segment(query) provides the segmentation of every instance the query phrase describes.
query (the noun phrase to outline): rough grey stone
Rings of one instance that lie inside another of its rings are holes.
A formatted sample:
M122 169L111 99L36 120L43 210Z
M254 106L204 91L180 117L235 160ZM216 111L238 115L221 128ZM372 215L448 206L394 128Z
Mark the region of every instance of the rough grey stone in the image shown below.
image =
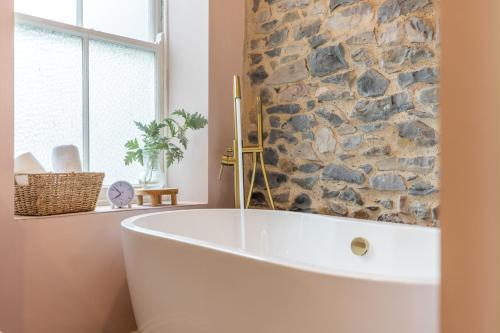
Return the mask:
M325 87L321 87L316 91L316 95L315 96L320 103L324 102L335 101L346 100L350 100L354 99L354 98L353 94L349 91L345 90L344 91L340 91L337 89L333 89Z
M285 145L284 144L280 144L276 147L278 147L278 151L282 154L288 154L288 150L287 150Z
M325 108L321 108L316 111L316 114L325 119L334 127L337 127L344 123L343 119L338 115L332 111L330 111Z
M298 104L279 104L281 105L277 105L267 108L266 112L269 114L293 114L298 113L301 109L300 105Z
M281 121L279 117L277 116L270 116L269 119L270 126L274 128L280 128L281 126Z
M278 1L273 1L278 3L277 5L277 9L282 12L285 12L295 8L301 8L305 7L310 4L311 0L282 0Z
M285 174L280 173L276 172L267 172L268 179L269 183L269 186L274 189L280 187L280 186L288 181L288 176ZM265 184L262 171L261 170L257 170L256 172L256 176L255 181L256 186L261 188L265 187Z
M398 171L396 170L413 172L421 174L427 174L433 171L436 162L436 158L432 156L420 156L418 157L406 158L402 158L392 157L381 160L376 163L377 168L381 171Z
M419 146L428 147L435 146L438 141L436 132L433 128L418 120L414 121L404 122L397 125L399 132L399 136L402 138L408 139L412 141Z
M375 35L373 30L368 30L370 31L363 32L359 34L353 36L347 39L346 42L347 45L362 45L366 44L375 43L376 42Z
M401 70L401 69L406 61L410 50L410 48L403 46L398 46L396 47L392 47L384 50L382 54L382 62L381 64L383 69L389 73L392 73Z
M269 147L265 147L264 150L263 154L264 156L264 160L265 164L276 166L278 164L279 158L277 151L274 149Z
M310 110L314 109L316 105L315 101L311 100L310 100L306 102L307 106L307 109Z
M361 48L352 52L351 57L354 63L368 67L372 66L376 64L377 64L377 60L369 50L365 48Z
M434 112L437 112L437 106L436 106L434 107L433 108L432 113L418 110L412 110L407 113L410 115L415 116L422 119L432 119L436 118L436 116Z
M293 151L293 157L299 159L312 160L316 160L318 159L313 149L312 145L310 141L303 141L296 146Z
M265 52L266 55L271 58L277 57L281 55L282 48L276 48Z
M294 102L299 99L307 96L309 92L307 86L303 83L299 83L288 87L279 93L279 97L282 102Z
M381 206L387 209L393 209L394 207L394 203L393 201L389 199L387 199L383 200L377 201Z
M294 21L300 19L300 16L298 12L296 11L287 13L283 16L282 23L286 23Z
M298 168L299 171L305 173L314 173L320 170L323 166L317 163L305 163L307 164L300 165Z
M406 37L409 42L416 43L421 43L431 41L433 37L434 32L433 27L422 19L417 17L411 17L405 24Z
M429 208L426 204L422 203L415 203L411 205L410 205L409 209L410 213L420 220L426 220L430 218L431 216L431 212Z
M314 140L315 137L313 132L309 131L305 132L301 132L303 133L301 135L303 140L310 140L308 141Z
M386 156L391 154L391 147L390 145L387 145L383 146L375 146L370 148L364 152L363 151L363 155L368 157L381 156Z
M390 118L395 114L415 108L408 94L404 92L376 100L362 100L357 102L351 115L354 118L366 122L381 120L386 120Z
M295 198L292 206L292 210L302 210L310 208L312 201L308 194L302 193Z
M405 15L409 13L413 12L419 9L423 8L431 3L429 0L387 0L378 8L378 21L382 23L385 22L389 22L401 15Z
M280 59L280 63L285 64L285 63L289 63L298 59L299 59L300 56L295 54L296 55L289 55L285 56Z
M283 28L273 33L268 37L266 42L266 46L270 48L276 47L282 44L287 39L288 33L288 28Z
M325 78L320 81L323 83L328 84L332 84L344 86L348 87L353 76L354 76L353 71L349 71L337 74Z
M268 75L263 66L259 66L259 67L249 72L248 75L251 81L252 86L253 85L257 85L262 83L268 76Z
M290 118L287 123L293 127L294 131L305 132L309 131L314 125L315 122L313 117L309 115L297 115Z
M270 32L276 28L278 24L278 20L272 20L261 25L259 29L256 31L259 33L265 33Z
M434 53L430 50L424 47L414 47L412 48L411 48L408 56L411 63L412 64L416 64L422 61L427 60L428 60L434 57Z
M318 130L316 134L316 138L315 142L318 148L318 151L321 153L335 152L337 143L333 136L332 131L328 128L322 128Z
M309 23L305 25L298 26L295 31L295 35L294 36L295 40L301 40L301 39L310 37L316 34L319 30L321 26L321 20L318 19L311 23Z
M360 2L358 4L344 8L334 11L332 15L326 22L327 27L329 28L334 35L342 35L349 31L351 31L354 29L359 29L359 27L366 25L370 22L373 16L373 8L369 3L365 2Z
M311 190L318 181L319 177L317 176L310 176L312 177L300 178L292 178L291 181L299 186L304 189Z
M342 124L341 126L337 128L337 133L340 135L346 135L353 134L357 131L356 127L352 126L348 124Z
M376 97L384 95L389 85L390 81L381 74L373 69L369 69L358 78L357 83L357 89L359 94L364 97Z
M425 68L414 72L410 72L400 73L398 76L398 82L401 87L405 88L409 86L418 82L427 83L439 83L439 71L435 68Z
M389 126L389 124L384 122L380 122L378 123L373 123L363 124L359 126L359 129L364 132L366 133L370 133L379 131L383 130Z
M417 98L418 102L419 102L426 105L435 105L439 103L439 88L437 87L432 87L428 88L425 88L420 90L417 94Z
M364 204L364 203L360 195L356 191L351 188L347 188L346 190L340 192L339 197L337 197L341 200L351 202L360 206Z
M269 144L275 144L278 140L282 139L289 143L290 144L297 144L298 140L293 134L284 132L284 131L276 129L271 129L271 130L269 134Z
M373 189L381 191L405 191L407 188L404 179L399 175L391 173L386 174L378 174L374 176L370 179L370 185Z
M373 170L373 166L369 164L365 164L358 167L366 174L370 174Z
M331 37L330 36L329 34L324 33L322 34L316 35L309 38L308 41L310 46L314 49L324 44L329 41Z
M379 44L384 45L399 45L403 42L405 35L404 30L401 25L403 23L396 21L380 28L379 38L378 40Z
M345 154L347 153L338 155L338 158L342 161L343 161L354 158L356 156L353 154Z
M258 135L257 131L250 131L248 134L248 139L250 143L254 143L254 144L258 143ZM263 139L265 140L267 138L268 134L269 133L265 132L263 134Z
M342 181L350 183L363 184L365 180L364 174L357 170L353 170L346 167L342 165L334 164L329 164L324 168L322 175L322 180L338 181Z
M355 150L359 148L363 142L363 135L352 135L350 136L344 137L342 141L342 147L344 151L350 151Z
M331 11L335 10L336 8L341 6L343 5L347 5L355 3L361 1L359 0L330 0L330 2L329 6Z
M383 222L399 223L402 224L406 222L404 220L399 214L395 213L385 213L381 215L380 215L377 220Z
M266 198L264 194L260 192L253 192L251 196L251 202L250 202L252 207L264 207L266 204Z
M326 209L326 214L331 215L343 216L347 216L348 212L348 209L343 205L342 205L335 203L331 202L333 203L329 203Z
M273 71L265 83L272 85L280 85L280 84L297 82L305 79L308 77L309 73L306 67L304 60L298 60L298 61L284 65L280 67Z
M342 69L347 69L348 66L345 60L345 52L343 47L340 43L336 45L322 48L318 48L309 55L308 60L308 64L310 71L313 76L325 76L336 72Z
M251 65L253 65L257 64L261 62L263 58L262 54L250 54L250 57Z
M288 203L290 198L290 193L289 191L287 192L280 193L276 194L273 194L273 200L278 203Z
M411 186L408 191L409 194L413 196L425 196L438 192L438 189L436 188L431 184L424 182L420 181L411 185Z
M340 191L336 190L329 190L328 188L324 188L323 186L322 191L322 198L325 199L332 199L337 197L340 195Z

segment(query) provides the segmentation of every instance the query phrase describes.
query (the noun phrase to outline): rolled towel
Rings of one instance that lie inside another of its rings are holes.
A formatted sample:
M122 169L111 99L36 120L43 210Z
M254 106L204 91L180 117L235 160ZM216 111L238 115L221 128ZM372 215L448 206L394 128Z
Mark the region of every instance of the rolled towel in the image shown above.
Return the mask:
M45 173L46 171L40 163L32 153L28 152L20 155L15 158L14 165L14 173L26 173L30 174L37 173Z
M79 151L77 147L73 145L64 145L53 148L52 155L52 164L53 172L59 173L82 172L82 168Z
M40 163L32 153L28 152L20 155L14 159L14 172L17 174L28 174L45 173L46 171ZM25 175L16 175L15 180L18 185L28 185L28 177Z

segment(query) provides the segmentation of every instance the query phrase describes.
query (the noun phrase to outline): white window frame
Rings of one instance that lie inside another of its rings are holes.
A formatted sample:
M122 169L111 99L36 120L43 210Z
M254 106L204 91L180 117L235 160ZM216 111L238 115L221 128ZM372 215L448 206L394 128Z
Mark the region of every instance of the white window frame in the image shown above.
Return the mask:
M153 52L155 57L155 82L156 86L155 97L155 116L156 120L160 120L168 115L166 99L167 94L165 89L167 80L166 75L166 58L165 33L161 23L162 9L161 0L149 0L150 39L156 42L144 41L109 33L94 30L83 27L83 0L73 0L77 2L77 25L68 24L43 18L20 13L15 13L15 24L23 24L81 38L82 42L82 123L83 127L82 150L82 166L84 171L89 171L90 162L89 123L89 45L90 40L104 41L124 46Z

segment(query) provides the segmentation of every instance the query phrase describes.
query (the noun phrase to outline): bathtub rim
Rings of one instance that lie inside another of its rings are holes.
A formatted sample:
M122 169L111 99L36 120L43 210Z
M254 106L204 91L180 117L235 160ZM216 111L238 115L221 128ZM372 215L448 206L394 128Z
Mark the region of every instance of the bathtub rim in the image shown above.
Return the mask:
M199 247L208 250L246 258L283 267L310 273L342 278L384 283L395 283L403 285L440 287L441 278L427 278L401 277L379 274L367 274L309 264L304 262L287 259L282 259L274 257L264 257L252 254L240 249L221 245L210 242L166 232L150 229L136 225L135 222L151 216L199 212L202 213L208 210L213 211L240 211L237 209L219 209L193 209L157 212L139 215L127 218L121 222L122 230L125 229L132 232L165 239L185 245L190 245ZM433 233L437 233L440 237L440 229L431 227L366 220L344 217L340 217L324 215L312 215L330 219L353 223L368 223L374 225L418 230ZM272 213L288 215L292 214L294 215L299 214L305 217L311 216L310 213L265 210L266 213ZM248 209L246 210L258 212L263 211L258 209Z

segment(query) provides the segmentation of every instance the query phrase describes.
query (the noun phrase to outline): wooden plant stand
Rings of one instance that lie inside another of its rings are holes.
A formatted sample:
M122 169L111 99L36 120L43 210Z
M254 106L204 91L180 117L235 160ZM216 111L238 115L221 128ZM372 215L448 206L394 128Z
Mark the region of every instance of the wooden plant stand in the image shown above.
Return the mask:
M162 195L170 195L171 199L171 205L177 205L177 199L178 189L174 188L164 188L162 189L140 189L136 190L136 193L138 201L138 205L144 205L144 196L146 195L150 196L151 200L151 206L153 207L162 206Z

